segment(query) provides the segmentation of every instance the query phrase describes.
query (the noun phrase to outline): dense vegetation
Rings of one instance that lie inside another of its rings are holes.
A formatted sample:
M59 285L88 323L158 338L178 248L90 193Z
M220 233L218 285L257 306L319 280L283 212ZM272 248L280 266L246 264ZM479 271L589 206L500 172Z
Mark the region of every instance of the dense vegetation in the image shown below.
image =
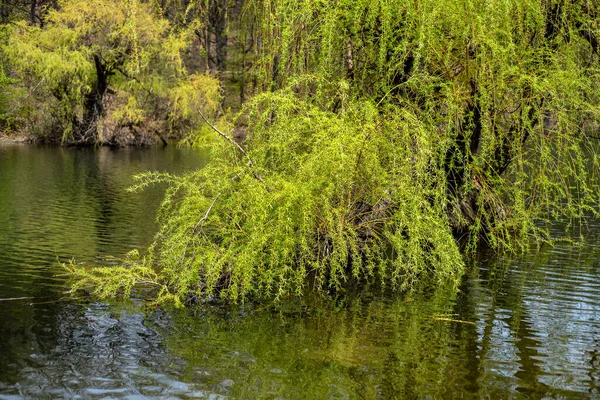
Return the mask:
M281 297L311 288L321 292L341 289L353 282L375 281L392 288L409 288L418 278L456 279L465 265L458 243L473 252L482 239L496 249L518 250L547 241L551 221L565 218L577 225L598 208L598 131L600 97L600 6L596 0L422 1L389 0L359 1L220 0L186 1L64 0L48 8L26 21L8 17L2 57L7 77L0 85L10 85L14 93L0 102L22 104L11 122L41 136L73 143L119 142L122 135L169 136L185 135L197 145L210 147L212 161L206 168L181 176L151 173L139 177L137 188L163 181L169 185L159 216L161 228L147 254L131 253L120 268L92 269L70 266L80 288L92 284L99 295L127 294L140 282L158 287L160 298L181 301L218 296L236 301L251 296Z
M182 51L190 44L185 32L176 32L167 20L156 15L148 5L125 1L81 1L61 1L58 8L48 11L42 27L23 21L11 22L8 40L3 49L12 73L18 80L19 95L13 96L12 102L17 104L20 128L39 140L64 142L70 144L115 144L123 142L145 143L154 137L166 142L165 136L171 136L175 132L185 132L191 122L187 116L190 106L200 107L206 112L214 113L218 105L219 87L217 80L207 75L188 73L182 59Z

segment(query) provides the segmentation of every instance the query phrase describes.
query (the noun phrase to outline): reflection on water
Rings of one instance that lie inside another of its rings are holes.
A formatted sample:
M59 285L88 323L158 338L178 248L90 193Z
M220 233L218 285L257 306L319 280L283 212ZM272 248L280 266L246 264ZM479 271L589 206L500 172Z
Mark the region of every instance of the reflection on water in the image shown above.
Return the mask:
M137 380L135 368L148 377L155 373L151 368L147 374L143 369L144 360L153 356L162 360L159 340L151 340L152 332L142 327L140 315L127 315L117 318L102 305L78 303L61 299L65 284L56 260L65 261L73 257L79 261L103 263L112 262L106 257L123 255L129 250L147 245L156 231L154 213L162 195L161 188L154 188L142 194L127 193L125 189L132 184L132 175L148 170L179 172L202 166L205 157L195 151L172 148L160 149L86 149L5 145L0 144L0 398L6 395L55 398L78 393L85 398L94 395L103 397L113 392L103 390L121 390ZM159 384L154 384L155 391L164 387ZM135 351L141 354L139 361L135 356ZM152 379L144 381L151 386Z
M511 259L487 257L471 269L458 293L447 287L399 298L377 294L354 293L325 305L313 299L287 304L280 310L254 305L176 310L112 305L84 300L60 300L64 282L56 269L56 259L74 258L106 264L108 255L119 255L148 243L156 229L152 215L160 199L160 189L141 195L124 193L133 173L148 170L180 171L201 165L202 157L192 151L172 149L86 150L16 146L0 147L0 298L29 297L22 300L0 301L0 398L272 398L300 399L307 398L598 398L600 389L600 223L590 220L589 242L579 249L565 243L530 255Z

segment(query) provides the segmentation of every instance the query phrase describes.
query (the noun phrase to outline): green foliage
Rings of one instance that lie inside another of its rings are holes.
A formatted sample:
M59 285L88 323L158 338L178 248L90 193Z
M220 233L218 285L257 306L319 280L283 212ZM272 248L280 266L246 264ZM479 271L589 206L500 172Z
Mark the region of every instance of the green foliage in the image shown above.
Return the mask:
M46 118L40 123L39 135L60 134L62 141L80 143L110 142L116 134L125 129L135 137L139 131L168 133L185 123L172 109L171 91L182 86L197 85L200 80L204 88L202 94L213 96L204 100L205 112L214 112L219 97L217 81L207 76L195 76L189 79L181 57L189 42L187 37L174 31L167 20L158 18L147 5L136 1L88 1L70 0L61 2L60 8L48 14L45 28L30 27L24 22L16 24L4 49L17 76L21 78L26 93L24 97L31 109L27 117ZM45 112L40 116L40 108Z
M12 119L10 114L11 106L11 101L14 95L12 85L16 83L16 79L11 79L6 73L7 60L5 55L0 49L0 132L7 130L9 130L12 124ZM0 25L0 43L6 42L8 36L6 28Z
M494 246L512 246L515 232L519 237L516 243L527 244L527 238L544 236L534 221L551 217L580 215L597 203L597 193L589 186L588 171L598 171L598 160L583 125L597 125L599 118L599 94L598 44L600 25L596 1L585 6L563 2L517 1L418 2L378 1L291 2L282 0L265 2L273 11L262 15L266 52L259 65L265 87L287 87L304 74L316 74L331 82L348 82L351 96L376 102L380 111L391 116L397 107L407 110L428 129L426 135L442 142L437 153L446 173L451 222L454 228L462 231L474 241L489 229L495 230L487 237ZM298 90L301 99L310 101L323 108L336 111L344 110L343 99L336 95L337 86L311 83ZM579 193L571 192L569 185L578 187ZM582 161L590 154L590 165Z
M145 257L140 257L138 250L132 250L122 261L123 265L115 267L99 267L90 271L80 267L72 261L68 264L63 264L66 273L79 276L71 287L70 292L75 293L81 290L87 290L92 288L91 294L100 297L110 297L118 293L125 298L129 298L134 287L147 286L153 289L159 288L159 295L166 291L160 284L157 284L157 274L147 263ZM100 285L95 285L99 279L103 283Z
M167 182L170 186L158 217L162 226L154 246L157 250L141 263L146 266L159 262L161 272L156 281L170 289L162 295L183 303L190 294L202 298L217 296L235 301L251 296L275 296L300 295L308 282L313 289L321 291L340 290L351 280L366 282L375 278L395 289L407 289L418 279L435 274L440 281L457 278L464 264L452 237L443 202L436 202L443 179L443 171L431 171L438 176L438 183L425 173L438 141L426 139L423 126L401 110L393 121L382 118L373 104L348 103L345 113L338 114L324 111L297 100L291 90L257 97L245 110L254 126L252 146L242 159L230 143L219 138L210 144L212 164L202 169L183 176L149 173L141 176L137 190L149 184ZM108 280L105 275L110 269L93 270L75 269L71 273L81 273L79 285L93 284L97 294L116 293L114 284L123 280L121 268ZM279 115L274 124L267 123L275 109ZM248 166L248 158L252 160L254 168ZM129 285L134 276L124 281Z
M6 114L8 110L8 100L7 91L8 87L11 82L6 76L3 69L0 63L0 130L6 124L6 120L7 116Z
M578 223L588 213L598 214L599 192L596 185L600 162L592 130L600 121L598 40L600 25L596 7L563 2L519 1L310 1L266 0L246 2L246 9L258 23L261 46L255 48L254 78L259 91L232 122L220 121L221 131L243 130L248 137L242 149L220 132L207 141L205 128L197 141L210 144L213 159L207 168L182 176L147 174L140 178L139 188L159 181L170 183L159 217L161 225L149 262L158 264L157 280L180 302L191 296L205 298L217 296L236 301L255 296L299 295L307 286L321 292L344 289L351 281L374 281L396 289L407 289L417 280L431 275L440 281L458 277L464 267L458 244L464 240L473 252L482 238L495 249L520 250L549 240L549 225L558 218Z

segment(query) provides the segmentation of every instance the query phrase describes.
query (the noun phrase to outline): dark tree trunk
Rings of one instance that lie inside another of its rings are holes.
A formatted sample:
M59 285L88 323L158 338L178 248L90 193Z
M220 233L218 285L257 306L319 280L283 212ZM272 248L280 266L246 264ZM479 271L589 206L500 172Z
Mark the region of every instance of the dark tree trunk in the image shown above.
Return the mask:
M205 58L206 66L206 70L207 72L211 70L211 61L213 58L211 54L211 47L210 32L208 28L204 28L204 41L206 57Z
M12 9L12 6L8 4L9 3L5 0L0 0L0 19L3 24L7 24L9 21Z
M581 29L579 32L582 37L588 41L592 48L592 51L596 54L598 54L600 46L600 41L598 38L592 31L584 29Z
M226 50L228 37L226 33L227 23L227 0L212 0L210 5L209 16L209 22L215 37L215 66L217 71L222 72L225 70L225 65L227 54Z
M457 127L457 135L453 146L446 151L445 166L448 184L448 194L452 196L460 193L461 189L468 178L466 175L466 166L472 161L473 157L478 148L483 128L478 96L479 93L476 81L471 81L470 86L471 95L468 103L466 107L465 118L462 125Z
M219 29L216 33L216 67L219 72L225 71L226 54L227 38L224 27L219 27Z
M106 66L99 57L95 54L94 59L96 70L96 81L94 86L90 92L86 95L84 105L84 114L81 122L74 131L74 141L79 144L95 144L98 139L97 124L99 119L104 113L103 100L108 88L108 78L113 74L107 70Z
M448 216L455 236L460 238L468 231L468 227L475 222L478 211L477 198L479 194L476 188L466 191L467 182L474 177L469 176L468 166L472 161L478 149L483 129L482 117L479 104L479 89L477 84L473 79L470 83L470 97L466 107L464 121L457 128L457 135L453 145L447 151L445 157L445 167L447 179L447 190L449 202Z
M36 11L37 1L35 0L31 0L30 11L30 21L31 25L35 25L36 23Z

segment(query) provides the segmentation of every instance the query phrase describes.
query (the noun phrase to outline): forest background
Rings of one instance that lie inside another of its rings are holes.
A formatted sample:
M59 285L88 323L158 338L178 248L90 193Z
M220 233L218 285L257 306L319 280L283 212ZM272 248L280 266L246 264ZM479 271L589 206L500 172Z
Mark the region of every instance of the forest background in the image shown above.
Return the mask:
M483 244L502 251L522 251L551 241L549 230L553 220L569 220L568 228L583 227L588 216L598 215L600 161L598 154L600 111L600 6L597 0L448 0L302 1L280 0L94 0L1 0L0 5L0 127L5 133L25 135L36 141L78 145L165 144L176 138L211 151L209 166L182 176L148 173L139 177L135 189L166 181L169 187L158 215L160 229L146 254L130 253L120 267L92 269L76 265L66 266L77 279L73 289L91 287L100 296L128 295L138 285L154 288L159 299L181 303L216 297L237 301L252 297L280 298L310 290L328 294L358 283L374 282L387 288L408 290L417 282L458 280L465 266L465 257Z

